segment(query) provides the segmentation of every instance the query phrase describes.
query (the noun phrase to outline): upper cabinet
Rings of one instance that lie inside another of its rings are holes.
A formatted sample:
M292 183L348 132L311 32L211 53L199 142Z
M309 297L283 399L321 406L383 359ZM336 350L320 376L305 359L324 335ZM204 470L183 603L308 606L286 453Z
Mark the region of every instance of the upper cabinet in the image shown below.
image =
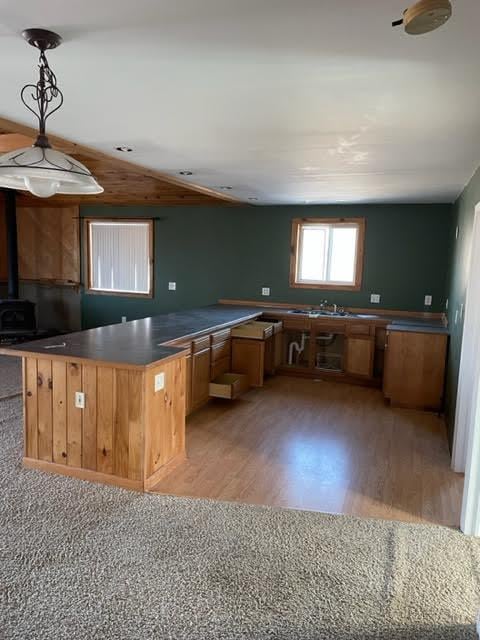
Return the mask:
M17 225L19 268L19 276L21 280L48 282L54 282L60 284L79 284L80 278L79 209L75 206L71 207L17 207ZM5 281L7 276L6 263L6 236L5 217L2 205L0 212L0 280Z

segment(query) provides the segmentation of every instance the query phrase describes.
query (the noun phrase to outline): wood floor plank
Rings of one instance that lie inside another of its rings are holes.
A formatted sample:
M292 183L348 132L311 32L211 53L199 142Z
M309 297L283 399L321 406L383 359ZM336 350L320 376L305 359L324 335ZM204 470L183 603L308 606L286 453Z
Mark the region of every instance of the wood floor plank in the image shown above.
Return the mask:
M458 526L464 477L451 471L445 424L436 414L402 409L393 409L386 405L379 389L284 377L267 378L264 388L251 391L236 402L215 401L191 415L187 422L187 459L155 486L156 492L357 515Z

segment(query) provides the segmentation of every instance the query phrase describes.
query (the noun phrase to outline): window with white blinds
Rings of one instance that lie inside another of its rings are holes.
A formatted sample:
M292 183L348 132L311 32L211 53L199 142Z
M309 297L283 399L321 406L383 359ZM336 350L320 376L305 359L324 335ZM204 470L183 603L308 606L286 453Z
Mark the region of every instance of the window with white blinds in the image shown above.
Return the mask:
M87 229L89 269L88 280L88 289L92 291L105 292L115 294L152 296L152 267L151 263L152 233L152 221L134 220L87 220Z

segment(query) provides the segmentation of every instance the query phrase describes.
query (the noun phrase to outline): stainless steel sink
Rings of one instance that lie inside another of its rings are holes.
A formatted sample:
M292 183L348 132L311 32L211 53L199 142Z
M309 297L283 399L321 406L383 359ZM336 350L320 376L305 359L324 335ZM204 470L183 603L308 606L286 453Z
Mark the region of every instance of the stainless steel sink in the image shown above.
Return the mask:
M291 314L302 315L309 317L352 317L353 314L346 312L337 312L324 310L314 309L309 310L307 309L294 309L287 312Z

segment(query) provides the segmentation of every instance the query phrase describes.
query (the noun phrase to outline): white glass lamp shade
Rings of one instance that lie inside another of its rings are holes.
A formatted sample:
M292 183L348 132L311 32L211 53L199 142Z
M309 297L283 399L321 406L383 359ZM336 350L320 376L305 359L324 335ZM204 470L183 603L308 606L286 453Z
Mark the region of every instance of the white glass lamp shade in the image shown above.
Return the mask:
M85 166L73 158L59 151L34 145L30 147L14 150L0 156L0 187L29 191L36 196L46 198L56 194L89 195L98 194L104 191Z

